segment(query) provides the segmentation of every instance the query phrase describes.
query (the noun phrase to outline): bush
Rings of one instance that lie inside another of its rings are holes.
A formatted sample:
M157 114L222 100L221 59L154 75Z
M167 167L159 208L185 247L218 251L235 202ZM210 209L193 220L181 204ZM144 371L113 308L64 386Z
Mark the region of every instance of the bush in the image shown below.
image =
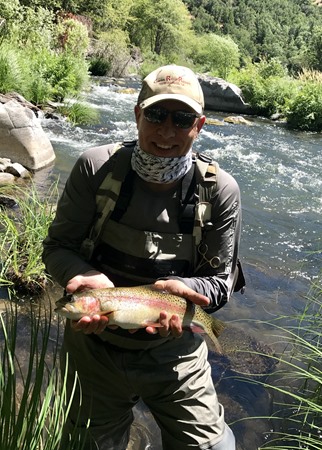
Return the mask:
M131 60L128 34L124 31L115 29L108 32L104 32L99 35L97 40L93 42L93 47L89 61L90 65L90 70L94 75L95 65L98 67L98 62L101 71L106 68L104 75L116 76L123 76L126 72L127 67Z
M212 34L205 34L194 39L193 51L190 56L194 63L200 66L200 72L210 72L222 78L226 78L231 70L236 67L239 67L240 59L239 50L237 44L235 44L231 38Z
M48 279L42 259L42 241L46 237L49 224L52 222L58 195L57 183L49 189L46 199L40 198L35 186L28 190L18 186L3 188L0 191L15 200L18 205L18 209L10 210L0 209L0 222L3 226L0 230L0 286L8 286L9 292L36 295L42 292L46 285Z
M292 96L295 82L287 76L286 69L276 60L269 61L264 61L254 64L249 64L238 73L234 74L236 83L241 89L246 102L250 104L257 113L268 117L277 112L284 113L287 103Z
M99 113L93 108L88 104L77 101L70 101L59 107L57 109L58 112L67 117L68 120L74 125L79 125L84 124L88 125L93 124L97 124L99 120Z
M302 84L293 98L288 102L286 115L288 124L291 128L299 129L305 131L316 131L314 132L322 131L322 83L311 81L307 81Z
M28 90L27 87L29 79L30 79L28 71L22 66L20 59L21 55L20 51L12 48L6 44L2 44L0 48L0 92L5 93L12 91L17 91L25 96Z

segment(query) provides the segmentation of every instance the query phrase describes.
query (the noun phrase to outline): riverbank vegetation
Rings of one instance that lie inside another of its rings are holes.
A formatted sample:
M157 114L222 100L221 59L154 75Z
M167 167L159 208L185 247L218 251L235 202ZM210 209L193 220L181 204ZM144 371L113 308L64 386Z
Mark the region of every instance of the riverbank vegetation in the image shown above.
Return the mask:
M251 104L257 114L269 117L274 114L285 119L290 127L308 131L322 131L322 90L321 85L322 49L322 8L310 0L257 0L251 3L243 0L234 3L217 0L161 0L157 2L150 0L108 0L101 2L94 0L89 3L81 0L64 1L60 0L0 0L0 92L17 91L30 101L40 106L52 101L61 103L71 97L81 101L81 94L89 85L90 75L124 76L133 73L143 76L158 65L172 63L188 65L196 71L227 79L241 87L245 100ZM73 122L77 123L82 110L74 107L71 116ZM64 114L68 114L65 105ZM92 122L95 117L88 117Z
M0 194L11 201L13 208L0 208L0 285L8 290L9 296L18 294L22 296L36 296L43 292L49 281L42 259L42 241L46 237L48 228L53 219L58 196L57 183L54 183L45 195L41 194L35 186L28 186L28 190L20 186L1 187Z
M295 317L281 317L273 323L272 333L278 341L285 343L285 350L279 355L275 356L279 369L271 373L264 387L270 390L275 400L275 413L270 417L274 430L269 435L267 444L260 448L267 450L303 449L312 450L321 448L322 408L322 335L321 328L322 306L322 273L319 278L314 281L307 296L307 303L305 309Z
M58 450L63 426L66 421L71 400L66 393L66 374L60 374L59 363L60 331L59 326L54 326L50 312L40 312L40 308L35 305L30 309L30 313L23 314L13 305L0 315L0 327L1 331L0 348L1 369L0 374L0 406L1 416L0 439L0 448L4 450Z

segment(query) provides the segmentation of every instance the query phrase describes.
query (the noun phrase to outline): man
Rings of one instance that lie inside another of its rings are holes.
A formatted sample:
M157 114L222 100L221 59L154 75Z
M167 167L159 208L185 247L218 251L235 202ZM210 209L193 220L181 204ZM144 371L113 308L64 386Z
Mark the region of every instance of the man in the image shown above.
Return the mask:
M135 110L138 133L138 142L125 144L118 151L114 144L87 150L75 164L58 205L57 213L44 244L44 259L48 272L70 293L88 288L104 288L154 283L156 287L184 297L212 312L221 307L229 298L237 278L237 259L240 231L240 193L236 181L224 171L204 158L203 162L194 161L192 146L205 122L203 93L197 78L189 68L171 65L156 69L144 79ZM85 449L126 450L132 418L132 408L141 397L149 408L160 428L164 450L184 450L188 448L222 450L235 450L235 440L230 428L225 424L223 408L218 402L207 357L207 346L200 335L183 330L179 317L162 310L159 321L162 326L130 331L108 326L108 316L85 317L76 322L67 321L62 352L64 364L68 353L69 382L67 387L71 392L75 371L79 377L81 386L74 397L61 448L68 448L68 433L77 432ZM121 191L116 195L113 183L119 182ZM106 214L105 204L112 205Z

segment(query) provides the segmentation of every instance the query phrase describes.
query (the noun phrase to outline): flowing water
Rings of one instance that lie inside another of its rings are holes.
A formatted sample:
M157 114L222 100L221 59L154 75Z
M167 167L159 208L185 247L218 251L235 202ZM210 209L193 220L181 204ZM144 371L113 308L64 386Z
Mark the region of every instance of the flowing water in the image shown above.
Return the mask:
M216 314L229 324L223 339L228 356L223 361L214 355L210 358L219 397L226 409L227 421L231 423L237 438L239 449L254 450L264 443L271 426L269 422L263 419L240 421L244 417L263 416L271 411L271 396L262 388L240 381L234 376L237 372L264 373L270 370L269 364L250 356L246 358L237 350L275 348L276 339L266 322L283 315L291 315L303 309L310 282L321 271L322 203L322 135L290 131L284 125L257 118L250 117L251 126L222 123L222 125L205 125L195 145L195 149L210 155L217 160L220 165L237 179L241 189L243 209L243 229L241 245L241 256L248 285L244 294L237 293L226 307ZM100 112L100 123L94 126L72 127L66 122L51 120L43 120L43 126L50 138L55 149L56 159L54 166L36 175L40 179L54 179L59 176L61 189L78 156L88 147L137 137L133 111L138 91L124 93L120 92L121 87L139 88L135 80L114 81L101 79L93 81L93 87L86 96L86 101ZM142 406L136 410L137 418L131 448L140 450L144 448L157 450L161 449L158 431L148 412ZM207 111L207 117L223 120L226 115Z

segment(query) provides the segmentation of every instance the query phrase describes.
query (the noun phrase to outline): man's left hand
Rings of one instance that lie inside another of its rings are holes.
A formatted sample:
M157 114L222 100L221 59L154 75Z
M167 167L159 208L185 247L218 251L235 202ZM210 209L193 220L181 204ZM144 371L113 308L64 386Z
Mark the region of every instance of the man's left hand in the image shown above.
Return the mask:
M170 279L168 280L159 280L154 283L154 287L161 290L169 292L171 294L180 296L192 302L201 306L209 306L210 300L205 296L198 293L179 280ZM165 311L161 311L159 321L162 326L157 328L150 326L145 329L150 334L156 334L157 332L163 337L167 337L171 335L177 338L181 336L183 332L181 318L177 315L170 315Z

